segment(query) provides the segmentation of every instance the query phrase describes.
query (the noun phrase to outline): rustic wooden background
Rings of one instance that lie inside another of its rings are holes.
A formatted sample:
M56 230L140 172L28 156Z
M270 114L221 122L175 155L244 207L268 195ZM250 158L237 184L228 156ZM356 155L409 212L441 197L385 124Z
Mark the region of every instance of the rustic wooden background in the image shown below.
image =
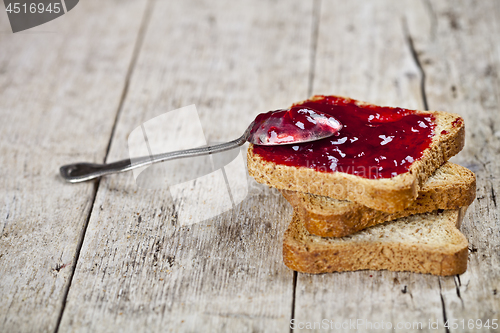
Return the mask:
M402 332L430 331L479 331L467 328L468 319L487 321L500 318L500 229L497 196L500 192L498 155L500 148L500 1L400 1L396 0L366 1L293 0L289 1L235 1L85 0L63 17L25 32L12 34L5 12L0 8L0 196L0 332L290 332L290 319L305 323L330 319L338 323L358 319L374 322L408 323L423 322L424 329L387 330ZM338 94L384 105L457 112L464 117L467 129L466 148L452 160L475 171L477 176L477 199L467 212L462 228L469 241L469 268L463 275L445 278L418 274L368 271L314 276L291 272L281 262L281 237L291 216L291 208L276 192L249 180L249 196L233 210L189 227L177 225L169 189L140 189L129 172L82 184L66 184L58 175L58 166L77 161L114 161L128 156L127 136L135 127L159 114L195 103L208 141L224 141L238 137L258 112L284 107L314 94ZM465 320L465 329L444 328L445 320ZM428 320L440 322L437 330L428 329ZM350 328L333 331L354 331Z

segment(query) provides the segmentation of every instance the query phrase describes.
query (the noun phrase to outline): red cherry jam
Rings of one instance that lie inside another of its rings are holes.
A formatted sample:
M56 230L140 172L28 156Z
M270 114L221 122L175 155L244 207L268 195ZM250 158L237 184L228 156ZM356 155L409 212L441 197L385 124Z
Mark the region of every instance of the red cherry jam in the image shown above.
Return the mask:
M342 128L335 136L307 143L273 146L253 146L254 153L259 155L265 160L289 166L311 168L321 172L342 172L359 176L370 179L389 178L408 171L410 165L421 157L424 150L430 146L434 132L435 125L433 116L416 111L399 108L363 105L354 100L331 96L316 96L312 99L295 105L289 110L300 108L307 108L328 114L336 119L342 124Z
M303 142L316 140L319 138L326 138L335 134L341 129L342 125L338 120L331 116L322 112L306 107L295 107L288 110L280 110L259 114L256 118L250 132L251 142L260 145L273 145L294 143L299 141Z

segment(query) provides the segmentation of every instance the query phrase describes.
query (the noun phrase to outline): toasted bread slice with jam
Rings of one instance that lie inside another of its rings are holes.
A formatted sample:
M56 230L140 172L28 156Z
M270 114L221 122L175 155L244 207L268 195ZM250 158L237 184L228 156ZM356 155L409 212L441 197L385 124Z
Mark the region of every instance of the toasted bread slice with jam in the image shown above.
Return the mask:
M376 210L392 213L403 210L411 204L417 197L418 193L423 185L434 171L462 149L464 144L465 132L463 121L460 115L437 111L411 111L415 114L428 116L432 121L434 128L429 146L423 150L421 156L410 163L407 171L396 175L390 178L368 178L347 172L322 172L313 167L300 167L292 166L267 159L255 152L255 147L250 145L247 153L249 174L254 177L256 181L280 189L314 194L341 200L347 200L358 203ZM365 109L377 107L366 103L333 96L316 96L311 99L297 104L295 106L322 100L328 98L336 98ZM258 149L273 149L264 147ZM342 130L338 133L342 136ZM367 127L363 127L365 131Z
M437 170L425 183L419 192L416 200L408 207L400 212L388 213L372 209L357 203L333 199L328 197L299 192L281 190L284 197L292 204L308 232L312 234L324 237L342 237L374 225L412 215L430 212L440 209L457 209L464 206L468 206L475 200L476 186L475 174L466 168L453 163L447 162Z
M363 270L377 270L406 271L418 273L427 273L444 276L460 274L466 271L468 255L468 242L466 238L458 229L466 207L456 210L443 210L401 218L394 221L384 223L363 230L351 235L338 238L326 238L310 234L305 228L297 213L295 213L283 240L283 257L285 265L291 269L299 272L316 274L320 273Z

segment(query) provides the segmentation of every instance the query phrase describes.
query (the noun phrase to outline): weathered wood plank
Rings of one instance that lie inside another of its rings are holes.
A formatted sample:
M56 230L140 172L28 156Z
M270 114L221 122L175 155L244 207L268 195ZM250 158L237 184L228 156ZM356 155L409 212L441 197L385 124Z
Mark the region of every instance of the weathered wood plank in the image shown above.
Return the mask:
M76 8L66 15L42 26L12 35L4 10L0 10L0 112L2 119L0 126L1 139L0 146L0 191L3 203L0 207L0 332L45 332L55 330L62 309L71 274L75 265L77 251L94 197L94 184L90 183L71 186L58 177L58 167L73 160L103 161L118 107L121 98L144 7L144 1L122 2L82 1Z
M412 37L426 76L425 87L430 108L452 111L463 115L466 125L466 144L463 152L454 158L455 162L468 167L477 174L477 199L470 208L462 225L462 230L469 240L470 244L469 267L467 272L458 278L441 279L441 284L447 320L456 320L460 327L471 332L477 329L476 320L481 320L483 324L489 319L489 325L493 319L500 320L500 274L498 269L500 256L500 236L499 211L496 197L500 190L499 185L500 170L498 161L500 142L500 122L499 113L500 83L498 75L500 68L500 56L498 48L500 41L500 28L498 24L500 17L500 4L496 1L463 1L457 2L443 1L425 3L419 8L415 8L420 14L408 20ZM468 326L470 319L474 320L472 327Z
M399 1L364 2L360 1L322 1L313 93L335 94L343 95L378 104L424 109L423 98L420 87L422 75L412 53L405 29L404 14L411 15L410 4L403 4ZM295 327L316 322L317 331L327 331L333 328L337 332L346 332L354 330L362 332L378 331L415 332L427 329L430 320L434 322L443 320L438 277L407 273L362 271L319 275L298 274L296 294Z
M137 187L131 174L121 174L102 179L61 324L61 331L174 331L247 332L256 331L287 332L292 302L293 273L281 263L281 237L291 212L284 199L275 192L258 186L252 181L252 188L247 198L233 210L203 222L187 226L179 223L179 213L167 188L146 189ZM276 2L258 1L222 1L207 3L201 0L162 2L156 2L141 52L130 85L130 90L117 126L110 153L109 161L127 157L127 136L140 124L166 112L195 103L208 141L227 141L240 135L259 112L282 107L307 97L312 23L312 3L301 1ZM171 168L174 175L201 172L204 168L200 161L180 162ZM227 190L212 180L207 180L210 197L223 199ZM173 128L173 137L184 134ZM198 207L191 210L196 215Z

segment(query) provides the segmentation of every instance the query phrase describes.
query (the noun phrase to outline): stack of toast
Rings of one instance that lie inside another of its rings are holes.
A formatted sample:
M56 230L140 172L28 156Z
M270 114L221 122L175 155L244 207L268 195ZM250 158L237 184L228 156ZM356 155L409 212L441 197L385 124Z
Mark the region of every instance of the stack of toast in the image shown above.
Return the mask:
M277 152L283 155L287 150L270 150L265 147L250 146L248 152L248 172L259 182L277 188L294 208L294 213L283 240L283 251L284 263L291 269L306 273L319 273L364 270L385 270L450 275L461 274L467 269L468 243L466 237L459 231L461 219L467 208L475 198L475 176L472 171L447 161L463 148L465 135L463 120L458 115L439 111L409 111L403 109L405 114L417 114L432 122L433 127L428 144L418 158L406 164L406 169L389 177L366 176L337 170L327 171L310 166L296 166L281 158L273 161L272 153ZM342 97L316 96L311 99L294 105L318 105L322 103L354 105L362 111L376 110L376 106ZM336 139L329 148L339 151L346 140ZM398 126L399 117L391 126ZM301 151L298 146L289 151ZM366 131L370 136L370 127ZM339 139L343 135L341 129Z

